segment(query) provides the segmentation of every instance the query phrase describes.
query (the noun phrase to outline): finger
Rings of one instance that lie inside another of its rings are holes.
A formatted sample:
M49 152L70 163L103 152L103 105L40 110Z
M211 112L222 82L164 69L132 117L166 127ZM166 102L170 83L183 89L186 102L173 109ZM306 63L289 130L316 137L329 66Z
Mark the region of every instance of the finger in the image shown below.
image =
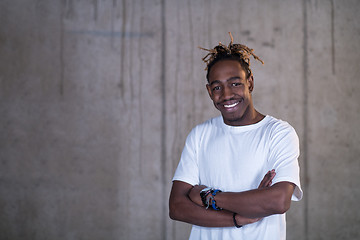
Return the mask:
M254 223L259 221L263 218L255 218L257 219L252 219L248 222L250 223Z
M270 187L272 185L272 181L274 178L276 174L275 170L273 169L270 173L270 178L268 182L267 187Z
M270 187L272 185L272 181L276 174L275 169L271 169L273 170L267 172L261 182L258 188Z
M271 169L270 176L270 181L272 181L276 175L276 173L274 169L272 171Z
M267 185L266 186L266 187L270 187L272 185L272 181L269 181Z
M276 174L274 170L273 169L270 173L270 177L267 183L266 187L270 187L272 185L272 181L274 178Z
M259 188L265 187L266 186L268 181L266 177L266 175L262 180L259 186Z
M271 171L268 171L266 175L265 175L263 180L265 181L263 182L268 182L271 177Z
M272 175L271 171L268 171L265 175L261 182L259 186L259 188L265 187L269 184L269 180L270 182L272 178Z

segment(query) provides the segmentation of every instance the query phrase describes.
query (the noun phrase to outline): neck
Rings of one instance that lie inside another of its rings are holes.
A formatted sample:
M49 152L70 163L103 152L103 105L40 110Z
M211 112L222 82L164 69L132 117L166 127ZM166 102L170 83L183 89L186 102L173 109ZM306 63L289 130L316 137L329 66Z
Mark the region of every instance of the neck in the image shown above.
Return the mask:
M253 108L250 110L251 109L246 110L249 111L241 118L240 119L228 120L223 119L225 124L227 125L234 126L244 126L254 124L259 122L264 119L265 116L257 111L257 110Z

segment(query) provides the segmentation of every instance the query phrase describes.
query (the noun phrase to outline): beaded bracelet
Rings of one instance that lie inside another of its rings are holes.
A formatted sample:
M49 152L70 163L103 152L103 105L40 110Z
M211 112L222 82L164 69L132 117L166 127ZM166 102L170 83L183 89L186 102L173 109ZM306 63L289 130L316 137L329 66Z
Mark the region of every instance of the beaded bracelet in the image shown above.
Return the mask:
M216 202L214 198L217 193L222 192L221 190L217 189L210 188L206 188L200 191L200 196L203 204L206 208L207 210L210 206L215 210L222 210L222 208L219 208L216 204Z
M214 198L215 197L217 193L222 192L221 190L217 189L216 189L212 191L212 197L213 195L212 202L212 208L215 210L222 210L222 208L219 208L216 204L216 202Z

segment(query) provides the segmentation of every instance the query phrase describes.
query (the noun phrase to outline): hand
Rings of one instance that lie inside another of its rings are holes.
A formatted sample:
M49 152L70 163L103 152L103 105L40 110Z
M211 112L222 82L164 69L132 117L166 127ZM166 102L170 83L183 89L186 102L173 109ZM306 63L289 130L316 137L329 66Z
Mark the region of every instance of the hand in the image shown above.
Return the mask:
M271 186L273 178L274 178L276 174L274 169L271 169L273 170L267 172L267 173L264 177L259 186L258 189L269 187Z
M201 201L200 193L202 189L206 188L206 186L202 185L196 185L192 188L191 188L188 194L189 197L191 201L195 203L200 206L203 206L202 199Z
M271 186L273 178L275 177L276 173L274 169L270 170L272 171L268 171L262 180L258 188L259 189L269 187ZM243 217L238 214L235 215L237 216L235 216L237 224L242 225L244 225L254 223L262 219L263 218L258 218L252 219L254 218L249 218Z
M238 225L242 225L242 226L244 225L253 223L258 221L262 219L263 218L258 218L252 219L254 218L249 218L243 217L238 214L236 214L235 218Z

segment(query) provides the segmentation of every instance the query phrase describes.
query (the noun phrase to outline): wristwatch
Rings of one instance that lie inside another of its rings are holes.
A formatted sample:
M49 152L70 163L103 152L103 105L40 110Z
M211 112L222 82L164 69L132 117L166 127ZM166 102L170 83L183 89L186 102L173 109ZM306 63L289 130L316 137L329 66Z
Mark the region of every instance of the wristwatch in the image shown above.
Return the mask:
M211 193L212 188L211 187L207 187L200 191L200 195L202 202L204 206L207 206L206 201L206 196L210 193Z

